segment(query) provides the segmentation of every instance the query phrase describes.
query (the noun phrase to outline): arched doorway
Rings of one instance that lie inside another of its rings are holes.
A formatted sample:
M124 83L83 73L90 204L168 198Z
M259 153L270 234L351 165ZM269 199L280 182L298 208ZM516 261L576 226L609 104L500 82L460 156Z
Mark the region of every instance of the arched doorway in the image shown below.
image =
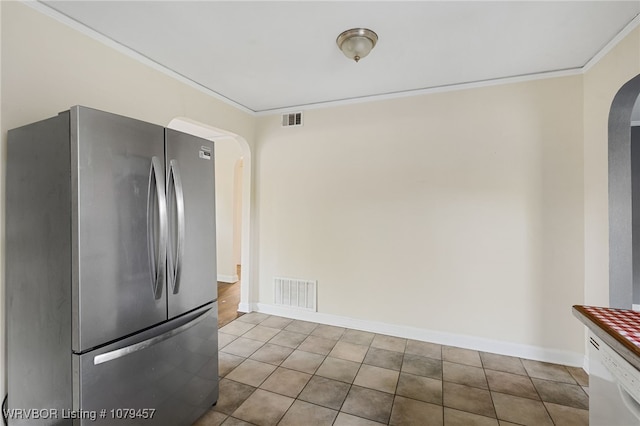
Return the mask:
M239 183L240 187L236 191L241 198L236 204L240 210L238 214L240 225L237 227L240 233L240 239L234 239L234 244L239 245L240 261L242 268L242 274L240 294L240 302L237 311L246 312L251 312L251 285L252 281L251 236L250 221L251 215L251 205L250 201L251 189L251 176L252 162L251 151L248 143L243 137L228 131L183 117L177 117L170 121L167 127L217 142L233 142L237 144L241 155L241 166L234 169L240 171L241 176L232 176L232 181Z
M640 304L640 267L636 268L636 276L634 281L634 256L640 263L640 241L636 242L635 257L633 240L634 224L632 171L631 132L631 122L632 112L640 94L640 74L623 85L614 98L610 111L608 126L608 180L609 202L609 301L610 307L630 309L633 304ZM636 192L640 195L640 188L635 187ZM640 220L640 212L636 211L636 215ZM637 218L636 227L640 225Z

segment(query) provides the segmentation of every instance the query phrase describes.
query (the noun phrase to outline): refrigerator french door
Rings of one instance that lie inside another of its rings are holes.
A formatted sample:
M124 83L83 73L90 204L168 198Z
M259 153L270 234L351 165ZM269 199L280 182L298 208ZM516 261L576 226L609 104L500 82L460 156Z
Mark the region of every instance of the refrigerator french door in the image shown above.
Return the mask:
M168 318L176 317L201 305L203 300L217 299L217 284L216 259L210 255L216 251L215 230L215 223L211 215L215 202L213 156L213 143L199 138L170 129L165 129L167 162L166 167L167 197L169 230L168 241ZM209 282L210 286L193 285L193 283Z
M156 125L76 105L56 117L9 131L7 154L7 276L9 424L105 424L188 425L217 400L217 299L215 249L215 205L213 143ZM50 409L47 418L31 409Z

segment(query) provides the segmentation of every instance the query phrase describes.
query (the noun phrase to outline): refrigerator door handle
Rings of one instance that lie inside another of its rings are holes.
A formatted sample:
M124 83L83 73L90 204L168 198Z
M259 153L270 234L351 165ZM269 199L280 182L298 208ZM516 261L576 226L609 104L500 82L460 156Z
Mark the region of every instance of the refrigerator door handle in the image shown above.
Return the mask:
M208 309L201 313L197 317L182 325L167 332L140 342L108 352L94 356L93 364L98 365L121 358L125 356L153 346L187 330L203 321L207 316Z
M151 162L148 193L147 214L147 235L149 251L149 263L152 280L152 289L155 299L160 299L162 295L162 290L165 280L167 248L166 250L167 238L167 207L165 193L165 186L162 161L158 157L154 156ZM158 217L156 218L156 207L157 205Z
M173 194L175 198L176 216L173 220L177 221L177 229L176 246L174 254L175 258L170 264L173 265L172 270L169 271L171 278L173 295L179 293L180 284L181 266L184 248L185 223L184 200L184 193L179 171L177 160L171 160L169 165L170 169L169 174L169 186L173 185Z

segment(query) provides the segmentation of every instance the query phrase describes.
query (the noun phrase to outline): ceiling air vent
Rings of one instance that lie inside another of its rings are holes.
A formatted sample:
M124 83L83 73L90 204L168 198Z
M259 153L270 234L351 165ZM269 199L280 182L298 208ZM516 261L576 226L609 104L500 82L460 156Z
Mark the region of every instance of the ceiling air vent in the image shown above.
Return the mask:
M283 114L282 117L282 127L301 126L302 126L302 112L294 112L296 113L291 113Z

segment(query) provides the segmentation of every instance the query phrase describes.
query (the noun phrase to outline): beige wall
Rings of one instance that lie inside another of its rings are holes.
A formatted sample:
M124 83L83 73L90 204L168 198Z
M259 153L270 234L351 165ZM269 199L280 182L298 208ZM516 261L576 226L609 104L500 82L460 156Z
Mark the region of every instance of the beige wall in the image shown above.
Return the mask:
M235 219L237 211L236 200L238 195L237 191L236 165L241 156L241 151L237 142L232 139L220 139L215 142L215 152L216 170L215 174L216 184L216 191L217 257L218 281L231 282L237 282L236 262L236 237L237 232Z
M78 104L113 112L166 126L174 117L185 117L239 134L252 144L254 128L254 117L134 60L22 4L15 2L0 2L2 40L1 94L2 153L4 157L7 130L34 121L49 117ZM1 300L0 308L4 313L4 301ZM4 271L0 271L0 275L4 281ZM0 221L4 224L3 212ZM4 331L0 340L4 342ZM0 387L5 386L2 379ZM4 261L4 253L0 257Z
M614 97L622 85L640 73L640 28L636 28L632 33L622 40L619 44L584 75L584 205L585 273L585 303L590 305L609 306L609 294L608 187L608 119L610 107Z
M244 158L240 157L236 162L234 169L234 198L233 221L233 227L234 231L233 238L233 258L235 265L241 265L242 257L242 196L244 165Z
M260 302L273 303L273 276L317 279L319 312L417 328L582 354L582 332L569 307L583 301L583 169L582 76L574 76L308 111L302 128L280 128L278 115L260 118L257 133L257 204L259 212L259 275Z

